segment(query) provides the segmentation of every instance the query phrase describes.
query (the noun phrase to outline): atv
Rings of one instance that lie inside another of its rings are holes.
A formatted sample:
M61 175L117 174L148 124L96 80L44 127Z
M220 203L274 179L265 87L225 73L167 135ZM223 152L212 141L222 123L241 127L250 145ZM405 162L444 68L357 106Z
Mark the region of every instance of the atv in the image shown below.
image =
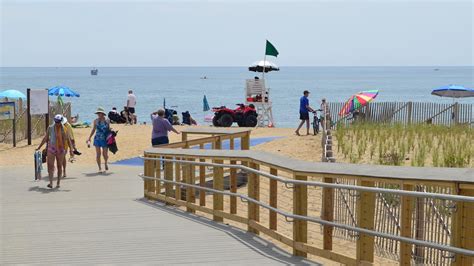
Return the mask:
M251 104L247 106L243 104L237 104L237 108L233 110L228 108L224 106L219 107L215 107L211 110L215 113L213 120L213 125L217 127L230 127L235 121L239 127L255 127L258 122L257 117L258 115L256 111L255 106Z

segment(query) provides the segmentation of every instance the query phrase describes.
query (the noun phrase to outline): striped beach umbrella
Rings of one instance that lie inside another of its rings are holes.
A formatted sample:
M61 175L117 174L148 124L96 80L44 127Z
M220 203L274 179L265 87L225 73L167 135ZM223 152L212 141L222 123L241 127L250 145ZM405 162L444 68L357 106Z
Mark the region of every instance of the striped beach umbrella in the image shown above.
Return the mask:
M371 101L376 98L379 92L378 90L371 90L367 91L363 91L356 94L350 97L348 101L344 104L343 108L339 111L339 116L345 116L357 110L366 105Z

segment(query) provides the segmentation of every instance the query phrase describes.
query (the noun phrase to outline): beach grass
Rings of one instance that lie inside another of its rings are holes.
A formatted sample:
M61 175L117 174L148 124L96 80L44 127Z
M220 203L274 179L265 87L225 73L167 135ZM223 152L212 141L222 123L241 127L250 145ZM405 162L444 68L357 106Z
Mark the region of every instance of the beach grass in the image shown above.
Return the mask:
M390 124L359 123L348 126L339 126L335 132L337 143L338 160L353 163L363 163L402 166L400 165L411 166L458 167L474 167L474 129L463 125L449 127L429 124L412 124L410 125Z

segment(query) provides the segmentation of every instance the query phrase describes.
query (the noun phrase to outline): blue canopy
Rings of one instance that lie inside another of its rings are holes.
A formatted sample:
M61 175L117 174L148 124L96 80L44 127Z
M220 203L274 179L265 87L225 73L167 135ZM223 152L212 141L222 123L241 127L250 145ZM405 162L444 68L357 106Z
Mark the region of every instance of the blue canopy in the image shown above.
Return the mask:
M208 102L208 101L205 95L204 94L203 103L203 111L205 112L210 110L210 108Z
M77 93L70 88L65 86L56 86L54 87L53 87L48 90L48 94L51 96L57 96L74 97L80 97L80 95L81 94Z
M433 90L431 94L434 95L442 97L458 98L473 97L474 97L474 89L472 89L457 85L447 85L449 86L444 86L437 89Z
M21 99L26 99L26 97L22 92L15 90L6 90L1 92L0 93L0 98L5 98L16 99L23 98Z

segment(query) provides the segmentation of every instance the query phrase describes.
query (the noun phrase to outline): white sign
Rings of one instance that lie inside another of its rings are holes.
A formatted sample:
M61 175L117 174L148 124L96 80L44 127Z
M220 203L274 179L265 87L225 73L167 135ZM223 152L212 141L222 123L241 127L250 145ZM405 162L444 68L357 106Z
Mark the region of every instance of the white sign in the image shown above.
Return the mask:
M246 82L247 95L250 96L256 95L258 94L262 95L264 93L265 89L265 81L261 79L247 79Z
M48 90L43 89L40 89L36 90L30 90L30 111L31 115L46 114L48 113Z

